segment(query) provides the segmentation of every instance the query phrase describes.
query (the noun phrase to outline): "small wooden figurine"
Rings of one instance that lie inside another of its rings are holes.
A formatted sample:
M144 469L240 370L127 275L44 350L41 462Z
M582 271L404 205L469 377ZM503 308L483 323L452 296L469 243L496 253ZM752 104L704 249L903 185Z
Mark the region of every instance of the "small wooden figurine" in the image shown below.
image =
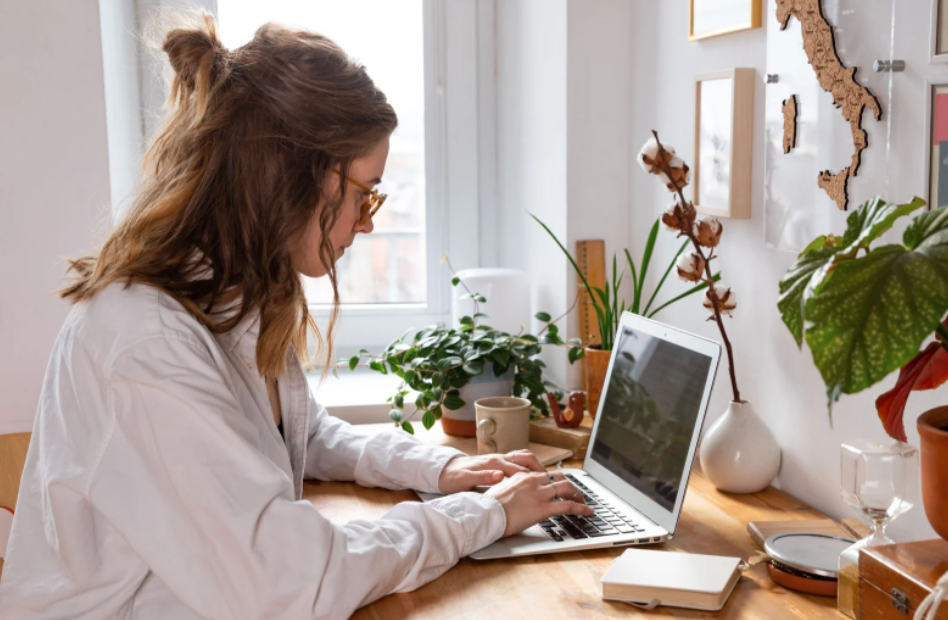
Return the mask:
M584 393L581 391L571 392L569 399L569 406L563 411L552 392L548 393L547 396L555 422L559 427L568 428L579 426L582 422L584 415Z

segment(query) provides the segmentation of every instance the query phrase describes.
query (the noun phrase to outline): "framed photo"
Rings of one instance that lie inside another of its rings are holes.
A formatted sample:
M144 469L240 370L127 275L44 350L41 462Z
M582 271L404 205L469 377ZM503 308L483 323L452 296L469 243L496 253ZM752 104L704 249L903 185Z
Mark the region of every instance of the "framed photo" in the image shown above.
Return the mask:
M695 207L699 213L716 217L743 219L750 218L751 193L755 70L750 68L737 68L697 76L695 83L695 147L693 177L693 192Z
M928 95L926 103L926 150L925 157L928 174L929 190L927 200L929 209L937 208L948 204L948 81L928 83Z
M944 63L948 62L948 0L932 0L931 19L930 52L930 63Z
M689 40L693 41L748 29L761 27L761 10L762 0L690 0L690 10Z

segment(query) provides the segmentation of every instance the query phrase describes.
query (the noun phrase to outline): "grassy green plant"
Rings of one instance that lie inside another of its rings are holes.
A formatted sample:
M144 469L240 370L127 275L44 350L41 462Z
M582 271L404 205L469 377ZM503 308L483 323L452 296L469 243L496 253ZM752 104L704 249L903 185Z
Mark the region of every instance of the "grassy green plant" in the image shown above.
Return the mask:
M684 251L689 243L685 241L670 261L661 279L645 303L645 282L656 244L659 228L659 219L653 224L638 269L628 249L623 250L627 263L619 273L617 255L613 255L611 281L603 288L590 286L575 260L566 248L547 226L538 217L531 215L552 238L568 259L590 297L590 302L597 316L601 337L601 349L608 351L612 349L615 335L622 313L627 311L650 318L674 303L699 292L707 288L707 283L701 283L662 304L653 310L652 306L669 275L675 266L678 258ZM631 303L619 298L619 289L626 272L626 266L633 280L633 294ZM718 281L721 277L718 272L714 277L714 281Z

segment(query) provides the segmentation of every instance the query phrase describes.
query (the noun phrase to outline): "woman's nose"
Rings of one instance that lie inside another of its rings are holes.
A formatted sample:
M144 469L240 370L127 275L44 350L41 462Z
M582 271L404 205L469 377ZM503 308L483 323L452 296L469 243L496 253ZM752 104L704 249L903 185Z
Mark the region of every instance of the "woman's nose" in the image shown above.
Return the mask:
M361 232L367 234L371 233L374 229L374 224L372 219L371 219L363 225L359 225L356 232Z

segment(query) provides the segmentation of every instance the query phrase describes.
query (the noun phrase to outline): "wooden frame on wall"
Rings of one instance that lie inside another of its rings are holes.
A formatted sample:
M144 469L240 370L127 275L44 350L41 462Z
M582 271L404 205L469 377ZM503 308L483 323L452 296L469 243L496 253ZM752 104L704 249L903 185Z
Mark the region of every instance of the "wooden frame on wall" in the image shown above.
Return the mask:
M737 68L695 76L695 140L693 178L693 194L696 210L701 214L724 218L743 219L750 218L752 173L755 69L750 68ZM702 128L702 117L706 126Z
M935 99L936 95L948 95L948 78L940 78L936 80L927 80L925 88L925 152L924 156L926 179L926 192L925 197L928 204L928 209L934 209L938 207L940 202L948 205L948 200L939 202L936 187L942 172L948 173L948 170L941 170L941 163L948 160L948 148L943 152L935 153L935 131L943 135L948 133L948 115L943 108L942 112L947 115L942 123L935 123L934 116L937 110Z
M717 24L704 30L700 30L702 24L698 24L696 29L695 4L711 5L721 0L689 0L689 41L699 40L740 31L761 27L762 0L745 0L747 7L746 15L742 13L734 19L722 24Z
M932 0L931 15L930 44L930 64L935 63L948 63L948 0Z

